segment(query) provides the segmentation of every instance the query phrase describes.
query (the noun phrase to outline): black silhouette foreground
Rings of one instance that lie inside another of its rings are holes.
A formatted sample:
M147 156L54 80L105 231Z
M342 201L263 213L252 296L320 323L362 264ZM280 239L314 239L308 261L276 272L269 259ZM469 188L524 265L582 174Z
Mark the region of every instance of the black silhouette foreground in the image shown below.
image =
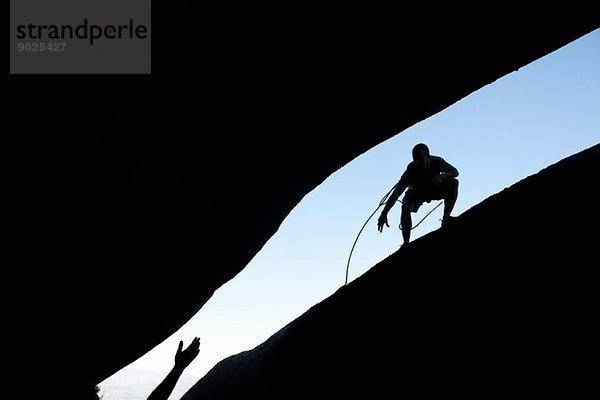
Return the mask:
M407 167L385 205L378 220L378 229L381 233L385 225L389 227L387 214L405 190L407 191L402 201L400 224L403 238L403 246L409 243L412 226L411 213L416 213L424 202L429 202L433 200L444 200L444 206L442 226L448 226L453 219L450 215L456 202L458 194L458 170L441 157L430 155L428 146L420 142L412 150L412 160Z
M20 298L10 302L4 325L24 344L17 358L32 364L13 369L27 384L27 398L47 398L49 390L64 393L70 386L64 380L101 382L164 341L191 319L220 286L237 276L275 233L296 205L334 172L373 147L456 103L461 99L600 27L594 2L562 2L558 8L549 3L527 9L522 3L486 2L474 7L470 2L256 1L199 2L177 0L153 3L152 24L162 30L152 40L152 76L115 75L43 76L8 76L8 114L20 124L10 139L16 152L10 165L11 198L20 202L10 237L18 243L16 259L24 262L9 269ZM54 329L45 331L40 346L39 316L50 315ZM109 316L112 329L98 329L98 315ZM569 189L555 187L554 197L567 190L567 209L574 207ZM31 101L31 93L43 93L53 101ZM564 206L559 205L547 218L563 217ZM30 305L45 305L36 313ZM57 118L68 110L69 118ZM110 296L98 296L109 288Z
M187 348L183 351L183 341L180 341L175 356L175 362L173 368L159 385L152 391L147 400L167 400L173 391L176 384L183 372L197 356L200 351L200 339L195 337ZM93 385L89 385L85 399L94 400L99 400L98 394L99 388Z

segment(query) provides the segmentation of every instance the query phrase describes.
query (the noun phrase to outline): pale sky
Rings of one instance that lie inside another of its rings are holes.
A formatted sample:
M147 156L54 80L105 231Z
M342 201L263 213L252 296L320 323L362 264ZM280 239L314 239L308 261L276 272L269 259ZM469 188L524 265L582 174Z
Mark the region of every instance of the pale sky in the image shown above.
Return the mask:
M411 148L422 141L429 146L431 154L441 156L459 170L459 195L453 214L457 216L486 198L551 164L600 142L600 29L486 86L444 110L368 151L339 170L303 199L282 224L279 230L240 274L223 286L187 324L163 343L127 368L167 372L172 368L174 355L179 339L187 345L195 335L201 337L201 353L185 372L200 378L222 359L258 346L285 325L343 286L349 252L359 229L398 179L411 159ZM389 213L390 228L379 234L376 227L377 213L362 233L353 255L348 277L351 281L397 250L402 240L398 227L400 208L398 203ZM440 227L443 204L412 232L412 240ZM436 203L423 205L413 219L416 224ZM565 188L556 187L556 198L539 200L559 203Z

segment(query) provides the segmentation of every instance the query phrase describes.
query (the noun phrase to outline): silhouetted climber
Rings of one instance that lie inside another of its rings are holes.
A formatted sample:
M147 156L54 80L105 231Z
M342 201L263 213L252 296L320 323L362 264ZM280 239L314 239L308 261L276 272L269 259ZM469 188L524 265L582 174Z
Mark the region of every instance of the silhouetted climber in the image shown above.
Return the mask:
M402 201L401 218L400 226L404 242L403 246L409 243L412 226L411 213L416 213L423 202L444 199L444 205L442 226L447 226L453 219L450 214L456 202L458 191L458 170L447 162L441 157L430 155L428 146L420 142L412 150L413 161L409 163L406 169L386 203L378 220L378 230L382 233L384 225L389 227L387 215L402 193L406 190L406 193Z
M175 363L173 368L160 384L155 388L149 396L147 400L168 400L177 382L185 369L198 356L200 349L200 338L195 337L187 348L183 351L183 341L180 341L175 357ZM98 387L92 385L89 392L83 399L98 400L99 398L97 392L99 391Z

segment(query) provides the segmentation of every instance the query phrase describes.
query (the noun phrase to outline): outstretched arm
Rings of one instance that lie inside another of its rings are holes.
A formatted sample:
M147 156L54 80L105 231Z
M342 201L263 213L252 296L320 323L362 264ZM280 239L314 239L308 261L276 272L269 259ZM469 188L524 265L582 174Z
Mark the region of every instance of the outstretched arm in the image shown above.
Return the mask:
M173 368L165 378L153 391L149 396L147 400L168 400L179 378L185 369L196 357L199 353L200 339L195 337L189 346L183 351L183 342L180 340L177 352L175 356L175 364Z
M382 232L384 225L389 227L388 221L387 219L387 215L389 211L394 205L400 196L408 186L400 180L393 191L390 196L387 200L380 216L378 220L378 228L379 232Z

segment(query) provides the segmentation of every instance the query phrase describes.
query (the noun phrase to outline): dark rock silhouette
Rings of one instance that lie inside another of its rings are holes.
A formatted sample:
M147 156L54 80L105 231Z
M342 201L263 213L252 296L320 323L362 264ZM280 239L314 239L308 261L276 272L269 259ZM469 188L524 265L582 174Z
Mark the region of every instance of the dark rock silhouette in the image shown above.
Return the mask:
M595 381L588 360L599 334L595 321L597 236L591 229L600 223L599 213L580 209L570 217L557 213L567 196L574 207L593 202L598 191L593 182L600 165L600 144L568 158L492 196L459 217L454 225L434 231L403 248L295 320L257 348L231 357L218 364L185 395L182 400L230 399L349 398L353 395L370 398L410 397L436 395L482 398L489 394L577 395L587 393Z
M22 358L44 373L30 390L29 397L44 396L63 382L61 393L81 381L99 382L153 348L189 320L218 287L236 275L274 233L289 211L309 192L336 170L367 150L478 89L588 33L600 25L590 3L573 1L555 8L525 10L520 3L487 3L474 8L471 4L426 2L371 4L349 1L328 3L247 1L193 2L177 1L152 3L152 76L9 76L7 113L16 125L10 137L16 137L18 158L12 167L18 171L18 237L22 239L14 272L19 301L5 325L14 327L19 343L37 343L43 336L43 346L28 347Z

